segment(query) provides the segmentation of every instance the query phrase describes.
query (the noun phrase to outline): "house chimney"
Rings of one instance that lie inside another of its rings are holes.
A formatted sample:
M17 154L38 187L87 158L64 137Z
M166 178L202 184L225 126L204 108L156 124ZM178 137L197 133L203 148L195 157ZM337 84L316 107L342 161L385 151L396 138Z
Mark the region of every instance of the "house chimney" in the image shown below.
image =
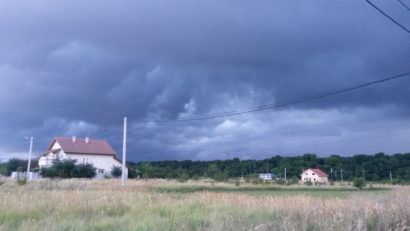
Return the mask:
M76 141L76 136L73 136L72 138L72 142L75 143Z
M86 137L85 140L86 143L88 144L90 140L89 141L89 137Z

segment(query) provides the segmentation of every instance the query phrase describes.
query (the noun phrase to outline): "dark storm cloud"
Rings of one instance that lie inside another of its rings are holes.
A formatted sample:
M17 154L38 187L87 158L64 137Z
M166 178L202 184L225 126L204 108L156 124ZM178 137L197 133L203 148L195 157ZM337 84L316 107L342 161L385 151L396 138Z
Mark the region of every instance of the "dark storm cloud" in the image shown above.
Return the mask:
M89 136L108 139L120 151L122 116L127 115L130 119L130 157L137 160L170 159L256 158L273 154L299 154L305 152L352 154L357 152L396 151L408 151L407 139L410 89L407 78L357 91L287 108L280 111L266 112L209 121L170 124L140 123L135 121L185 118L199 114L213 114L261 105L284 102L397 74L410 70L410 44L409 35L370 7L365 1L259 1L167 1L147 0L121 4L109 1L68 2L42 1L36 3L8 1L0 2L0 116L0 152L4 158L24 152L25 145L22 136L36 135L36 150L45 149L50 139L58 135ZM409 21L410 15L399 3L376 1L389 13L405 24ZM348 139L361 140L357 144Z

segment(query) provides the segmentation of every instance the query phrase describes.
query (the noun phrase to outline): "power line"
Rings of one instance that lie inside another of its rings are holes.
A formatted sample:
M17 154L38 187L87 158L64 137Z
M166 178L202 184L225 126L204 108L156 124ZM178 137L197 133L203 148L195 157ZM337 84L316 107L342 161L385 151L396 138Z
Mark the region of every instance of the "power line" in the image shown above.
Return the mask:
M344 93L373 85L379 84L396 79L409 76L410 72L404 73L374 81L369 82L353 86L337 90L326 92L321 94L308 97L287 102L279 104L274 104L251 108L246 110L238 111L234 111L225 113L221 113L216 115L212 115L200 117L195 117L182 119L168 120L156 120L134 121L140 123L146 123L153 122L158 123L181 122L195 121L206 120L221 118L228 117L245 114L273 109L276 109L292 105L311 101L335 95Z
M394 23L400 27L408 33L410 33L410 30L406 28L406 27L402 25L397 21L390 16L374 4L371 2L369 1L371 0L366 0L367 3L371 5L371 6L377 10L382 14L389 19Z
M399 0L397 1L402 4L406 9L410 11L410 7L406 5L403 1Z

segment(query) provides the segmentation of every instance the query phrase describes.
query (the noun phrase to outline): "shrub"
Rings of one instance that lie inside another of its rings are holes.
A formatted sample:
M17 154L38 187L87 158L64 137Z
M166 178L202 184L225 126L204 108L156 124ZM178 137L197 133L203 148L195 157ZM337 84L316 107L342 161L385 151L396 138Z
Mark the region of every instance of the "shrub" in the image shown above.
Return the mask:
M76 165L74 168L73 176L77 178L91 178L95 177L96 173L96 168L91 164L78 164L80 165Z
M353 186L359 189L362 189L366 184L366 182L364 178L360 177L361 178L355 178L353 181Z
M277 179L276 182L277 184L282 185L286 184L286 181L283 179Z
M72 160L68 159L70 160L54 160L52 166L46 168L42 168L40 172L43 177L58 178L71 178L75 177L80 178L93 178L96 174L96 170L92 164L83 164L75 165L76 160Z
M253 178L252 180L252 184L256 185L259 184L263 184L263 180L259 178Z
M58 177L58 172L56 168L50 167L45 167L40 170L40 174L44 177L53 178Z
M113 166L111 170L111 176L115 178L117 178L121 176L122 174L122 168L118 166Z
M236 179L234 184L235 184L236 187L239 187L240 185L240 180L238 179Z
M2 174L3 175L7 175L7 168L5 164L1 164L0 162L0 178Z
M247 176L246 178L245 176L245 181L246 183L250 183L251 182L251 178Z
M24 177L18 177L17 180L17 184L20 186L28 184L27 183L27 179L24 175Z
M188 182L189 176L186 172L184 172L182 173L178 176L178 181L182 183L186 182L187 180Z
M291 178L287 183L287 185L289 185L298 184L299 182L299 178L295 176Z

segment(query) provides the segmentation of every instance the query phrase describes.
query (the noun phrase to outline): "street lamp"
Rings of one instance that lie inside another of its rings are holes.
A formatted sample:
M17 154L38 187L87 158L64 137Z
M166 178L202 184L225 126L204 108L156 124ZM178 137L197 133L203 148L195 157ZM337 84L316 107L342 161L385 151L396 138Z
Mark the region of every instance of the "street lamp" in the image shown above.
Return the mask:
M28 162L26 177L29 181L30 179L30 173L31 161L32 149L33 145L33 141L34 137L25 137L25 139L30 141L29 155Z

